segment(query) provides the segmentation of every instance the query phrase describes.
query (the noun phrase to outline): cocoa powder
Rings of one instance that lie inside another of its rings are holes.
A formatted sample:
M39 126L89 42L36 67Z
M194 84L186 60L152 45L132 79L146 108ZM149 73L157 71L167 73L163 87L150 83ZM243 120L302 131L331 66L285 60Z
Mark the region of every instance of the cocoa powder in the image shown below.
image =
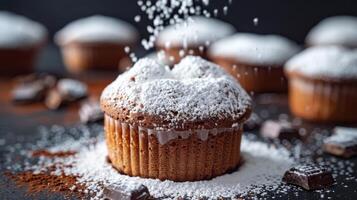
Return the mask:
M27 196L33 196L40 193L44 192L53 193L61 193L65 198L76 197L82 199L89 196L86 192L86 187L83 185L76 182L78 177L72 176L68 176L63 174L57 175L52 174L58 167L59 166L54 166L45 168L44 172L39 173L35 173L32 171L26 171L17 173L11 172L5 172L5 176L6 176L11 180L19 187L25 187L27 192ZM50 152L47 150L41 149L32 152L31 157L38 157L45 156L43 157L53 158L60 157L62 158L72 156L77 153L73 151L68 151ZM72 167L70 166L62 166L65 167Z
M83 198L87 195L84 191L86 190L85 186L77 183L77 177L62 175L58 176L56 175L52 175L49 173L43 173L35 174L31 171L24 171L26 172L14 173L8 172L4 174L11 179L19 187L26 187L27 191L27 195L32 196L38 194L42 192L58 192L62 194L66 197L72 197L74 196L79 198Z
M33 151L31 155L33 156L31 157L50 157L48 158L60 157L62 158L72 156L76 154L76 152L72 151L67 151L51 152L49 151L44 149L40 149L40 150Z

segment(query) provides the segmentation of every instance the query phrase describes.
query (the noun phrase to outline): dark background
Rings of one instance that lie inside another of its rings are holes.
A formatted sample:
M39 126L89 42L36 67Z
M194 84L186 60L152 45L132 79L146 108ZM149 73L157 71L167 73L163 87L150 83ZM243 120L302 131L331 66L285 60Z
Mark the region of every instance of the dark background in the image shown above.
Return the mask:
M357 1L353 0L288 0L232 0L233 4L229 7L229 11L227 16L220 15L221 18L233 24L240 31L246 32L269 33L281 34L302 43L306 34L311 27L325 17L336 15L357 15ZM0 9L11 11L27 16L42 23L49 29L52 34L69 22L75 19L96 14L100 14L117 17L133 23L145 37L145 29L146 25L145 21L136 24L133 19L137 14L142 14L139 8L136 4L137 0L0 0ZM210 7L216 6L222 8L221 4L229 0L210 0ZM253 18L259 17L259 25L254 27Z

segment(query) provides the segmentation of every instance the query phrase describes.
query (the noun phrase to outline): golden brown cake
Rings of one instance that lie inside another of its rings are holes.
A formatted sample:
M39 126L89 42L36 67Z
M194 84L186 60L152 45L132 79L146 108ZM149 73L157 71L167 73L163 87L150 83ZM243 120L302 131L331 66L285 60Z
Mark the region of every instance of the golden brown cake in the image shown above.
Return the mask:
M357 17L353 16L333 16L335 17L330 17L323 20L314 27L311 30L308 34L306 38L306 42L307 46L329 46L333 45L342 46L350 48L357 48L357 34L356 36L357 28Z
M273 35L260 35L245 33L240 33L216 42L209 48L209 58L216 63L221 66L233 76L237 78L244 89L250 92L255 92L259 93L268 92L282 92L286 91L287 87L286 79L284 75L283 67L286 61L292 56L298 52L300 48L293 42L281 36Z
M24 17L8 12L4 11L0 11L0 75L13 75L23 73L27 73L32 71L39 51L43 46L47 39L47 30L40 24Z
M186 181L191 181L209 179L223 174L236 168L240 161L240 145L243 123L249 117L251 110L251 105L249 96L231 76L227 74L216 65L198 57L189 56L185 58L171 70L159 64L153 59L141 59L128 71L120 76L102 92L101 105L105 113L105 129L108 152L108 156L113 166L120 172L132 176L138 176L148 178L157 178L161 180Z
M342 47L335 47L331 46L327 47L319 46L321 47L313 47L308 49L294 57L287 63L285 72L289 78L289 98L291 111L297 116L301 117L308 120L323 122L357 122L357 108L355 105L357 101L357 51L353 51Z
M159 34L156 42L156 46L157 50L161 50L165 51L168 57L176 63L178 63L181 59L187 55L196 55L205 58L207 57L207 48L211 43L215 41L233 34L235 32L235 28L229 24L225 22L215 19L197 16L189 18L183 22L168 26L162 31Z
M125 51L125 47L134 47L138 39L138 33L132 25L118 19L102 16L93 16L86 18L77 20L71 23L66 26L56 34L55 39L56 43L61 47L63 58L68 70L75 73L90 69L101 69L108 70L118 69L123 70L131 64L130 58Z

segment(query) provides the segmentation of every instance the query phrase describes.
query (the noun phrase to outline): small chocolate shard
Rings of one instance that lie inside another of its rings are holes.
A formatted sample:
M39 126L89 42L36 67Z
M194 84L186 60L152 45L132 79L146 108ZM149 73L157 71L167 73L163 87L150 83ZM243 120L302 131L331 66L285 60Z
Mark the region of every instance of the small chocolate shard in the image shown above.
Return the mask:
M290 140L295 138L298 139L302 137L299 133L299 129L298 128L293 126L290 122L284 121L278 121L268 120L264 122L260 131L260 133L263 137L270 138L272 139L277 138L281 140Z
M323 150L327 153L329 153L333 155L342 157L347 158L349 158L357 155L357 128L337 127L334 130L334 134L331 136L325 139L323 143Z
M41 84L37 82L32 83L24 84L16 86L12 92L12 101L17 104L24 104L38 102L42 101L44 97L46 92L46 88Z
M45 100L45 105L50 109L54 110L58 109L64 105L84 98L87 96L87 86L83 83L79 81L71 79L61 79L57 82L57 86L49 91Z
M72 79L62 79L58 81L57 86L57 90L61 93L63 98L67 100L65 101L74 101L82 99L86 97L87 95L88 90L86 85L83 83L79 81Z
M89 99L83 101L79 110L79 116L82 123L88 123L102 121L104 118L104 114L100 107L100 105L99 100L93 98L89 98Z
M56 78L53 76L46 74L31 74L26 76L22 76L15 78L16 85L12 92L12 101L15 103L22 104L38 102L42 101L45 97L46 94L48 90L49 89L54 86L56 82Z
M244 131L252 131L260 128L261 127L262 121L260 117L255 113L252 113L252 114L249 119L245 122L243 127Z
M320 189L331 186L334 182L331 172L328 171L324 168L317 165L311 164L301 164L290 169L284 174L283 181L287 183L299 186L307 190L311 190Z
M46 107L52 110L56 110L58 109L66 103L65 99L64 99L62 94L55 88L49 91L45 100L45 103Z
M112 185L105 187L103 192L104 196L105 199L114 200L146 200L150 198L150 194L147 187L143 185L138 185L136 188L132 189L129 190L129 189L123 186L119 185Z

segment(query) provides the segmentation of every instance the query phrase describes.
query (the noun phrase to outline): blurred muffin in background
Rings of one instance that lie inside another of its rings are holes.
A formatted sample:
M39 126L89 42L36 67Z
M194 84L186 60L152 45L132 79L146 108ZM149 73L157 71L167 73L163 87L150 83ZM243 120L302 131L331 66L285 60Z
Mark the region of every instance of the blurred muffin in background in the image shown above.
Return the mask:
M135 46L138 40L139 35L136 29L128 23L118 19L97 15L77 20L67 25L55 35L55 41L61 48L64 61L67 68L70 72L77 73L89 69L118 69L118 65L121 70L123 70L130 65L130 60L124 49L127 47Z
M222 67L232 75L239 80L240 83L247 91L260 93L265 92L282 92L286 91L287 87L286 79L284 75L283 66L287 60L300 51L299 45L288 39L277 35L261 35L246 33L239 33L213 43L208 52L210 59Z
M167 55L164 51L155 51L146 55L145 58L149 58L154 60L159 64L163 66L167 66L171 68L175 65L174 60Z
M357 48L357 17L349 16L337 16L333 17L327 18L323 20L313 28L309 33L306 38L306 42L308 46L334 45L343 46L351 48Z
M38 54L40 50L46 42L47 38L47 31L45 27L38 23L22 16L12 13L5 11L0 11L0 75L13 75L23 73L27 73L32 71Z
M332 46L321 46L310 48L297 55L287 62L285 70L289 80L289 98L291 111L297 116L301 117L308 120L323 122L357 122L357 108L356 104L357 100L357 51L342 47Z
M156 42L156 46L157 50L164 50L171 60L174 60L174 63L178 63L184 56L189 55L197 55L206 58L206 51L208 46L213 42L217 40L231 35L235 32L235 28L231 25L225 22L215 19L198 16L194 16L181 23L176 24L168 26L162 31L159 34Z

